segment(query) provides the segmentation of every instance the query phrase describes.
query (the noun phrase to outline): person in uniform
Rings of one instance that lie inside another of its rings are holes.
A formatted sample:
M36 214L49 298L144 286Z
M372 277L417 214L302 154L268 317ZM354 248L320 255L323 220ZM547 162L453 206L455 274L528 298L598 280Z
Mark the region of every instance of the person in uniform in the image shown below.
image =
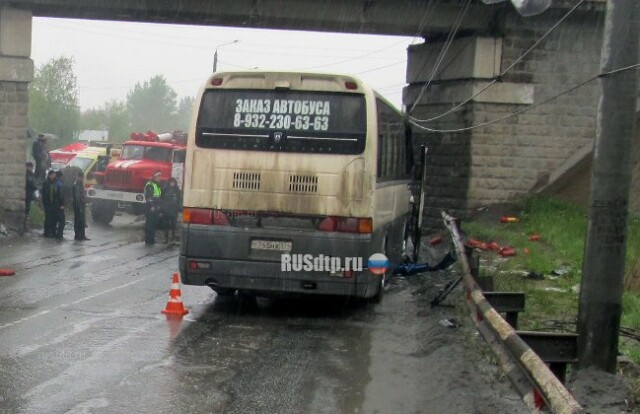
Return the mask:
M74 212L74 240L79 241L91 240L86 237L85 231L86 225L86 195L84 185L84 176L83 172L79 172L75 178L72 189L73 206Z
M33 142L32 149L32 157L34 158L36 166L35 169L35 177L39 182L43 182L45 178L45 171L51 167L51 163L50 158L48 151L48 147L45 135L39 133L37 140Z
M162 175L160 171L153 174L152 179L145 184L144 193L146 202L145 211L145 244L150 245L155 244L155 233L158 227L160 215L160 201L162 194L162 189L160 185Z
M54 221L55 225L55 232L54 236L59 240L64 240L63 236L64 228L66 223L64 195L64 183L62 178L63 174L61 170L54 173L56 177L55 182L55 187L53 207L54 208L55 216Z
M45 216L44 225L44 237L49 238L54 238L56 231L56 221L57 213L54 204L56 197L56 171L50 170L47 175L47 179L43 182L42 186L41 197Z
M182 199L182 195L176 179L177 178L171 177L167 185L162 192L161 200L162 204L162 219L165 238L165 243L169 243L169 233L171 230L171 240L176 242L176 234L177 216L180 210Z
M27 162L25 165L26 169L25 186L25 207L24 226L24 230L28 229L27 228L27 223L30 213L31 203L36 197L35 193L37 189L35 175L33 171L34 167L33 163Z

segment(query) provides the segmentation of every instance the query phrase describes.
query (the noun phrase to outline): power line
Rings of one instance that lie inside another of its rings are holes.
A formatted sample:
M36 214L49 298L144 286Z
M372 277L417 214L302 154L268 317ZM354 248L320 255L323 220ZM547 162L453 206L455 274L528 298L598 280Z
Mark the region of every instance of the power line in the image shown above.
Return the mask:
M579 0L574 7L567 12L564 16L549 29L531 46L508 67L495 77L486 85L477 92L467 99L454 106L445 112L429 119L425 119L411 118L417 122L430 122L441 118L455 111L475 98L491 87L491 86L499 81L512 69L519 63L544 40L562 23L581 5L587 0ZM413 110L418 103L419 100L418 98L412 108Z
M335 62L319 65L309 67L299 68L296 70L310 70L317 69L340 64L363 58L371 55L377 52L393 47L406 42L404 39L400 41L372 51L364 54L360 55L347 59Z
M426 23L428 17L433 11L440 0L429 0L429 2L425 8L418 28L412 39L409 43L412 44L421 33ZM383 69L407 62L406 57L405 59L386 65L355 73L358 75L361 75L367 73ZM403 83L399 84L392 85L388 85L381 88L376 88L376 91L380 92L381 91L393 87L395 88L399 86L405 85L404 81Z
M379 70L398 65L407 61L407 59L403 59L403 60L398 61L390 64L370 69L364 71L358 72L355 74L359 75L375 71Z
M125 35L121 35L88 29L81 26L76 28L44 22L40 22L42 25L75 32L77 31L96 34L101 36L145 42L151 42L158 44L186 47L203 50L213 50L212 46L180 42L173 42L147 38L138 38ZM348 55L324 55L286 52L274 51L270 49L273 47L278 48L282 48L283 46L265 44L265 46L269 46L270 50L266 51L264 49L248 48L239 47L243 50L237 50L238 48L228 50L224 53L233 53L273 55L290 56L299 56L323 58L327 58L348 57L348 60L354 59ZM314 47L300 46L284 46L289 50L293 48L297 48L306 50ZM381 49L376 49L368 53L363 58L369 57ZM241 45L261 45L261 44L242 41ZM333 51L347 51L356 49L339 49L334 48ZM121 32L139 33L135 31L117 30ZM398 43L396 43L382 49L386 49L394 46ZM379 58L378 56L372 58Z
M444 45L439 54L434 65L431 75L428 81L421 89L416 100L412 106L407 112L409 113L413 111L420 100L433 79L449 48L452 43L455 36L469 7L471 0L466 0L466 1L463 7L459 12L449 33Z
M298 70L309 70L321 68L335 65L366 57L371 55L379 51L395 46L404 42L405 41L401 41L385 47L380 49L374 50L367 53L353 58L327 64L303 68ZM429 0L424 12L419 26L417 30L410 43L412 43L417 37L420 34L426 23L428 15L435 9L435 6L431 7L435 2L436 6L440 0ZM357 73L357 74L361 74L395 65L403 62L399 62L398 61L397 63Z
M600 73L558 94L515 112L490 121L484 122L473 126L455 129L436 129L426 127L416 122L411 118L409 118L410 123L420 129L428 132L447 133L453 133L462 132L497 123L502 121L524 113L572 92L589 83L597 79L640 67L640 63L605 72Z
M290 44L278 44L253 42L242 40L242 45L266 46L273 48L282 48L289 49L293 48L327 50L333 51L358 52L362 52L362 49L313 46L301 46ZM74 29L65 26L66 24L80 28L75 30L84 31L90 32L107 36L118 36L108 32L101 32L95 31L94 22L90 28L80 22L71 22L66 19L54 19L57 20L64 20L65 25L58 25L38 20L38 24L70 30ZM155 37L156 39L148 39L151 41L155 40L160 36L165 36L163 33L157 32L156 33L143 31L122 29L118 28L117 32L124 32L136 34L144 36L150 36ZM225 42L225 40L207 39L200 37L185 36L170 34L169 38L178 38L188 40L196 40L202 42L206 42L210 41L216 43ZM175 45L191 45L193 44L177 43ZM120 24L126 24L131 22L114 22ZM103 29L109 31L107 27ZM139 40L148 40L144 39L136 39ZM97 28L100 30L104 28Z

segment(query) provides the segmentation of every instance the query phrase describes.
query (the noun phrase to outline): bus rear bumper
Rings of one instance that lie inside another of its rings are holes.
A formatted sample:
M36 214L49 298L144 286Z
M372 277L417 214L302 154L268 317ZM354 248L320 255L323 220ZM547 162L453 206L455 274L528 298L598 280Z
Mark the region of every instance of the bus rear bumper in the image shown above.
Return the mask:
M213 288L231 288L267 296L287 295L291 294L345 296L363 298L369 298L375 295L380 276L373 275L366 268L361 272L354 272L353 277L331 276L323 272L290 272L282 271L280 263L266 262L255 262L188 257L181 255L179 259L179 265L183 283L187 285L209 286ZM209 264L212 269L190 269L188 264L192 261Z

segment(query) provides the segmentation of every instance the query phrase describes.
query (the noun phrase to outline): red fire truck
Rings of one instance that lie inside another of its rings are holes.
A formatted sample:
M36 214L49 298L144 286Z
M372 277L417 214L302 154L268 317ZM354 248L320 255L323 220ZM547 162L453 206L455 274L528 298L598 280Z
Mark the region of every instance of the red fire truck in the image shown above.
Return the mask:
M105 168L94 173L97 184L88 189L87 195L91 203L91 211L92 217L95 222L106 224L110 223L118 209L136 215L143 214L145 204L144 187L155 172L161 172L164 182L171 177L176 178L181 188L183 180L186 145L186 134L180 131L159 134L152 131L144 133L132 133L130 140L123 143L121 156L116 160L107 164Z

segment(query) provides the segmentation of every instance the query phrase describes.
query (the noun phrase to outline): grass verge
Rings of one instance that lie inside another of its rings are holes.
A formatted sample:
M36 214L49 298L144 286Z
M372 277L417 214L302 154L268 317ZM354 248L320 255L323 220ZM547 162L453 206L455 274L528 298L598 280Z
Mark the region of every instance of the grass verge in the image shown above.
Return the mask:
M520 329L573 330L578 311L578 296L585 237L587 226L587 210L549 197L531 197L511 206L492 208L479 212L473 220L462 224L462 228L469 237L487 242L496 241L502 246L513 246L517 251L517 257L503 258L494 252L481 252L481 274L493 275L497 291L522 291L526 293L526 311L520 317ZM630 217L629 223L622 325L635 329L640 329L640 217ZM621 352L636 363L640 363L640 345L638 341L621 338ZM500 224L500 216L506 214L516 216L520 220L516 223ZM544 280L535 280L525 277L530 271L544 274ZM540 241L528 240L532 234L540 234ZM562 275L553 276L554 270Z

